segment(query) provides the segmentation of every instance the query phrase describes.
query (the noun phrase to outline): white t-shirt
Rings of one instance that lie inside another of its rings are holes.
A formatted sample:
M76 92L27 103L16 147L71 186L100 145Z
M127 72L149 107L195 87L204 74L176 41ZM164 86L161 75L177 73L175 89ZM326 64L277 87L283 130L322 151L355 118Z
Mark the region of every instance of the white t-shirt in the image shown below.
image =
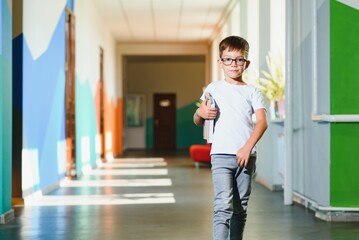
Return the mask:
M257 109L265 108L261 92L255 87L251 85L236 85L228 83L224 80L221 80L210 83L207 87L204 92L209 92L215 101L217 109L218 109L217 116L215 123L211 154L236 154L239 149L246 143L252 133L254 126L252 116ZM204 94L201 97L202 100L206 99ZM251 154L255 154L255 148L254 147Z

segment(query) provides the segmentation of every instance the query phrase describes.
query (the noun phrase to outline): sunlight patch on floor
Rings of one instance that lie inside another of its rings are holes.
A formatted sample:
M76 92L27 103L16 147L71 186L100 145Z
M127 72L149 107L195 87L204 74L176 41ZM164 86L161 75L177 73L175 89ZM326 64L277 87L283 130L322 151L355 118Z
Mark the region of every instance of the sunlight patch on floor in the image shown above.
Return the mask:
M175 203L174 193L133 193L131 194L122 194L100 195L68 195L64 196L50 195L43 196L39 199L35 201L30 201L25 204L31 206L75 206L79 205L83 206L94 205L115 205L138 204L156 204Z
M129 163L137 163L135 162L139 163L152 162L150 163L157 162L164 162L164 158L116 158L110 162L114 162Z
M163 158L118 158L107 162L98 161L98 168L93 169L89 167L83 171L83 175L88 176L94 176L101 179L65 179L59 183L61 188L92 188L101 189L122 188L116 190L112 189L111 192L116 191L122 191L118 194L86 195L44 195L40 194L31 198L25 199L25 204L31 206L75 206L98 205L113 205L136 204L158 204L175 203L176 201L173 193L163 192L160 191L168 191L168 188L161 188L164 187L172 186L172 180L168 177L169 169L162 166L168 166ZM133 193L133 188L138 192L158 192L156 193ZM112 178L111 176L124 176L122 177ZM126 194L124 191L130 191Z
M127 162L122 163L118 162L110 162L106 163L103 163L98 166L98 167L103 169L106 168L147 168L160 167L167 166L167 163L165 162L136 162L133 163Z
M125 175L155 175L153 176L160 175L168 175L168 169L105 169L107 170L101 169L94 169L84 174L87 175L103 176L110 175L122 176Z
M138 187L159 186L172 186L172 182L171 179L167 178L162 178L158 179L126 179L104 180L65 180L60 183L61 188L62 187Z
M167 166L167 164L164 159L165 158L117 158L113 160L103 163L99 163L98 167L101 168L147 168L160 167Z

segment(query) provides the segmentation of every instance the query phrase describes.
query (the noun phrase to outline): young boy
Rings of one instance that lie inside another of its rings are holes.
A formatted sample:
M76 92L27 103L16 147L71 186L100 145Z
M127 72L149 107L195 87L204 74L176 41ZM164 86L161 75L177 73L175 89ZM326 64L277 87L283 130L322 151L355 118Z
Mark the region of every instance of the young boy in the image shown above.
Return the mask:
M237 240L242 239L247 213L247 206L251 190L251 179L255 169L256 154L255 146L267 128L266 113L262 98L261 92L256 88L243 82L242 75L245 69L249 66L250 62L247 58L248 57L249 45L245 39L237 36L229 36L221 41L219 45L219 54L220 58L218 62L222 68L225 76L224 80L216 81L209 84L201 98L203 101L200 106L196 111L193 118L196 125L201 126L205 120L214 120L215 124L211 151L212 175L215 196L214 201L213 234L213 240L228 240L230 235L230 240ZM205 93L210 93L215 102L215 107L208 107ZM255 127L253 127L252 116L254 113L256 117Z

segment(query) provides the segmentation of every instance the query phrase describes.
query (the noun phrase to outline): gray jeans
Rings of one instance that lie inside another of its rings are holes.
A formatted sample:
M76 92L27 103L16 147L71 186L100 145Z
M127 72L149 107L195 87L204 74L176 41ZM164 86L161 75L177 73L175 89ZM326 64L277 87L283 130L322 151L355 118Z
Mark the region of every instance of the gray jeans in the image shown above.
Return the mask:
M236 155L221 155L217 154L211 156L212 170L212 175L214 190L214 205L213 228L213 240L220 240L232 240L242 240L244 228L247 216L247 206L251 190L251 182L252 176L255 170L255 165L256 157L250 157L250 158L247 168L240 168L237 163Z

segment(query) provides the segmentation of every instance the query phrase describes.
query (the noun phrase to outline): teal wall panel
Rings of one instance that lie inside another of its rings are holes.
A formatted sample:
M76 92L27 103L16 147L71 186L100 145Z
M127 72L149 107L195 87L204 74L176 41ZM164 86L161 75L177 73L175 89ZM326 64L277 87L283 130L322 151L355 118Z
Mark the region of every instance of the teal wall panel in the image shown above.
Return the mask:
M7 5L8 1L2 1L0 5L0 83L0 214L8 212L11 208L12 192L11 187L12 155L11 151L12 147L12 76L12 19L10 11L11 8Z
M359 71L358 67L359 59L358 49L359 43L359 11L353 8L334 0L331 0L330 4L330 67L330 114L359 114L359 97L358 93L359 85ZM331 157L330 172L330 205L338 207L359 207L359 177L358 173L359 165L359 152L358 148L359 136L359 123L331 123L331 141L330 153Z
M0 182L0 196L4 196L5 194L4 183L6 180L7 179L3 177L4 173L4 158L2 154L1 154L0 155L0 175L1 173ZM1 153L3 152L3 147L4 149L3 142L3 118L2 118L4 114L3 111L3 99L1 96L0 101L0 149ZM0 197L0 214L3 213L4 213L3 208L3 204L4 200L3 197ZM3 87L3 78L1 73L0 76L0 91L2 97ZM2 54L0 51L0 70L2 73L2 66L3 68L2 59ZM0 15L0 23L2 26L2 20ZM1 11L1 5L0 7L0 13Z
M193 144L205 144L203 137L202 127L196 126L193 122L193 115L196 109L197 109L196 102L194 102L179 108L176 111L176 148L189 148ZM153 117L147 118L146 123L146 148L151 150L154 146L154 136L153 121Z
M181 108L177 109L177 116L176 114L177 120L176 125L177 131L177 148L187 148L191 146L193 144L205 144L205 141L203 139L203 128L201 127L196 126L193 121L193 115L197 108L196 103L191 103L191 104L184 106Z
M152 149L154 146L154 124L153 117L151 117L146 119L146 148L148 149Z
M96 163L96 159L99 157L95 150L95 138L98 132L96 121L96 116L95 105L94 100L89 81L85 81L81 84L79 77L76 80L76 170L79 174L81 172L83 167L88 164L94 165Z

